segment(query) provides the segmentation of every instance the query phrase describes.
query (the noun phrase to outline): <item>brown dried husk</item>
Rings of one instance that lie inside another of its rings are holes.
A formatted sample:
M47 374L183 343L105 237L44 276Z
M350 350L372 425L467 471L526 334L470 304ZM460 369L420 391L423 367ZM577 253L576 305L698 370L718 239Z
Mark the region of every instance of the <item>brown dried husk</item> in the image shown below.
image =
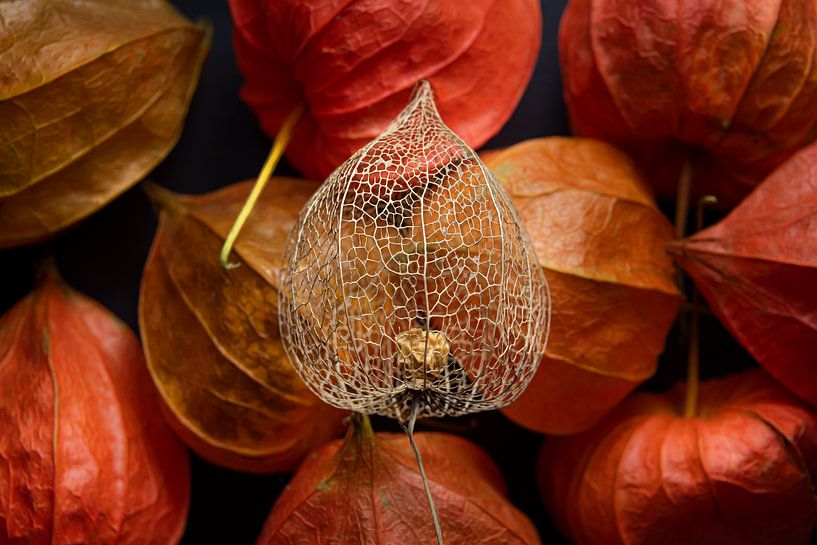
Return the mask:
M95 0L80 2L65 0L30 0L23 2L0 2L0 154L0 249L42 240L93 213L144 177L172 149L177 139L210 42L209 31L184 19L169 3L159 0Z
M151 385L137 339L129 329L99 304L69 289L51 269L43 284L0 318L0 440L0 543L34 545L113 544L174 545L180 541L187 517L190 483L187 452L162 419L159 403Z
M279 337L277 307L280 258L287 237L299 211L318 185L307 181L274 177L242 232L231 259L241 264L228 272L219 265L218 254L232 221L252 188L249 181L201 196L181 196L151 185L149 191L162 205L158 231L144 271L140 301L140 323L149 369L164 402L169 423L196 452L211 461L235 469L258 472L291 471L308 451L340 433L343 413L324 404L306 389L290 364Z
M664 247L674 234L670 223L656 207L630 159L612 146L591 139L554 137L527 141L487 156L486 163L505 186L531 238L539 262L548 279L553 300L552 333L536 375L520 399L502 411L515 422L541 433L568 434L586 430L638 385L653 374L667 334L682 301L674 283L673 264Z

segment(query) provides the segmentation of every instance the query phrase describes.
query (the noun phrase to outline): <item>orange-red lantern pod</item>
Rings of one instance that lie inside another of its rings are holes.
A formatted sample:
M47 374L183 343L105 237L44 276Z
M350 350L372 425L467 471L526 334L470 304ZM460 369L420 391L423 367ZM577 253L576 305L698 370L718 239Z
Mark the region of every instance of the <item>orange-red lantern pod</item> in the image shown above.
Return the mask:
M423 486L411 448L403 434L373 433L367 417L355 414L345 441L335 441L318 449L308 456L275 504L256 545L306 545L374 543L412 545L426 545L435 541ZM513 545L540 545L539 537L530 520L507 500L505 484L497 466L482 449L460 437L439 433L417 433L416 442L426 463L430 485L433 490L446 545L472 545L478 543Z
M296 120L287 152L290 163L310 179L321 180L366 143L378 136L404 107L415 84L424 78L432 82L438 107L445 123L473 149L480 146L497 133L513 112L532 74L541 38L541 17L539 0L477 0L466 3L450 0L421 1L371 0L347 0L336 2L317 0L229 0L235 25L234 44L238 65L246 80L240 95L254 110L264 130L271 136L289 132Z
M803 398L817 405L817 169L817 144L813 144L798 153L780 167L722 221L670 246L682 268L690 275L714 312L741 344L779 381Z
M130 330L99 304L67 288L52 270L40 287L0 318L0 438L0 543L33 545L76 544L112 545L116 544L175 545L180 539L185 525L189 501L189 474L187 453L163 422L138 342Z
M654 374L667 334L682 301L675 286L673 263L664 246L674 237L672 227L650 197L646 185L628 156L609 145L592 139L551 137L526 141L487 156L486 162L506 188L532 241L539 263L548 280L553 310L551 333L535 377L520 398L502 411L516 423L542 433L571 434L588 429L639 384Z
M667 395L635 393L592 430L573 437L547 440L540 459L540 485L548 508L561 530L578 545L721 545L732 542L747 545L808 545L817 517L817 505L813 477L817 468L817 411L795 398L760 370L752 370L724 379L702 384L697 416L684 417L684 386L679 387Z
M662 195L672 195L682 161L691 160L699 193L715 194L723 204L736 202L794 151L813 140L817 114L817 63L813 62L817 49L817 3L813 0L753 0L744 2L657 0L571 0L562 18L559 40L565 98L574 132L618 143L634 152Z

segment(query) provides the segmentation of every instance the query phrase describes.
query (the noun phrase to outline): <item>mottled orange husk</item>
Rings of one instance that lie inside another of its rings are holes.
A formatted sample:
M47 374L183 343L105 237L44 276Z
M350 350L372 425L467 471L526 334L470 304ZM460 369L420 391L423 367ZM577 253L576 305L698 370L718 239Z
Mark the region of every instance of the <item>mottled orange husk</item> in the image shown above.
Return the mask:
M635 393L592 430L573 437L547 439L539 461L540 486L548 509L562 531L578 545L721 545L732 542L747 545L807 545L817 518L813 476L817 470L817 413L795 398L760 370L751 370L728 378L701 384L698 418L683 418L685 392L683 384L667 395Z
M151 185L148 190L162 205L158 231L145 268L140 298L140 327L150 372L164 403L166 417L177 432L197 453L215 463L249 472L291 471L312 448L340 434L343 413L319 401L300 380L285 353L279 334L277 306L280 262L287 238L301 208L318 185L301 180L273 177L240 236L231 259L241 265L227 272L218 262L219 251L233 221L252 188L250 180L201 196L181 196Z
M682 301L674 284L672 263L663 246L674 236L670 224L653 203L631 161L612 146L590 139L554 137L523 142L487 157L487 164L504 184L528 232L549 283L552 300L551 334L539 370L523 395L503 412L517 423L542 433L565 434L580 432L592 425L635 387L654 373L667 333Z
M813 144L794 156L772 174L723 221L669 247L680 264L693 279L715 313L743 346L780 382L811 403L817 405L817 144Z
M309 178L321 180L357 150L380 134L403 108L415 83L425 78L431 82L442 119L473 148L481 146L503 126L518 103L532 73L539 49L541 28L539 0L474 0L465 5L456 1L343 0L335 3L321 0L229 0L235 25L234 44L239 67L246 78L241 97L254 109L265 132L274 137L289 113L302 104L306 111L297 126L286 154L291 164Z
M0 544L65 545L84 543L99 545L174 545L181 539L189 505L189 473L187 452L163 421L137 339L128 328L97 303L67 288L52 269L42 285L0 318L0 512Z
M355 416L345 441L335 441L311 453L277 501L256 545L378 543L399 543L405 545L425 545L436 542L431 515L415 459L405 434L373 433L366 417ZM472 443L456 436L438 433L418 433L415 438L423 458L432 493L438 510L445 543L449 545L537 545L540 541L532 523L506 500L505 486L498 468L485 452Z
M184 19L170 4L161 0L30 0L0 3L0 163L0 249L42 240L95 212L144 177L175 146L205 56L209 48L209 31Z
M615 142L634 152L662 196L673 197L681 163L688 158L694 164L696 193L716 195L722 204L734 204L786 158L814 139L817 116L817 8L816 0L750 0L742 2L659 0L571 0L562 18L559 40L565 98L575 133Z

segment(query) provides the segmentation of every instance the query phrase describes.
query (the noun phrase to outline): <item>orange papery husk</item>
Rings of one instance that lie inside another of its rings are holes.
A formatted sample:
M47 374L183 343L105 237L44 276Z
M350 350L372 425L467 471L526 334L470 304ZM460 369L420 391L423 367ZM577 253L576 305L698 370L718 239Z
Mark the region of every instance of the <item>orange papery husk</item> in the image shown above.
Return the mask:
M681 266L691 277L713 311L734 336L771 375L804 399L817 406L817 145L811 144L780 167L722 221L686 239L671 244L669 248Z
M191 493L187 451L165 424L146 369L142 351L134 334L104 307L64 285L52 268L41 285L0 318L0 513L0 543L36 545L113 544L175 545L182 538Z
M286 153L290 163L308 178L321 180L366 143L378 136L404 107L415 84L425 78L434 87L437 105L445 123L471 147L476 149L499 131L515 109L533 72L541 39L541 8L538 0L475 0L466 5L450 0L400 2L393 0L359 0L328 3L318 0L229 0L235 26L234 43L238 65L246 80L240 95L253 108L265 132L274 137L293 110L304 109Z
M539 483L547 508L560 529L577 545L722 545L729 542L747 545L808 545L817 517L817 506L813 478L817 469L817 412L781 387L762 370L754 369L719 380L702 383L696 417L684 417L685 391L683 383L668 394L634 393L593 429L574 437L546 439L539 461Z
M561 21L559 44L565 99L574 133L616 143L635 154L639 163L662 197L673 199L682 162L689 160L695 173L695 194L714 194L722 205L734 205L793 152L814 140L817 113L817 3L813 0L750 0L742 2L658 0L570 0Z
M485 160L507 190L532 241L539 263L548 278L552 301L551 334L537 373L522 396L502 412L520 425L542 433L569 434L589 428L636 386L654 374L667 334L682 300L675 286L673 265L664 245L674 237L672 227L654 203L629 157L606 143L590 139L553 137L527 141L489 155Z
M316 450L308 456L275 504L256 545L347 543L400 543L406 545L425 545L436 541L427 501L414 456L405 435L373 432L367 418L355 414L345 440L332 442ZM450 434L421 432L414 436L424 461L431 490L439 513L444 538L446 545L471 545L490 542L511 545L540 545L538 534L528 518L507 500L505 484L497 466L484 451L469 441Z

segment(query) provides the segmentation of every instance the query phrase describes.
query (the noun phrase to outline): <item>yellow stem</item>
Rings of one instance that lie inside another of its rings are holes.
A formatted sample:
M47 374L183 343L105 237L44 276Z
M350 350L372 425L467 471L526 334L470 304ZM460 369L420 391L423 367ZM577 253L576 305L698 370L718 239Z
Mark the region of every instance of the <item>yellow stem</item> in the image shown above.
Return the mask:
M233 225L223 245L220 256L221 265L226 269L231 269L240 265L229 261L229 256L240 232L284 152L291 139L293 131L303 112L303 106L299 105L286 118L274 140L272 148L251 192Z

